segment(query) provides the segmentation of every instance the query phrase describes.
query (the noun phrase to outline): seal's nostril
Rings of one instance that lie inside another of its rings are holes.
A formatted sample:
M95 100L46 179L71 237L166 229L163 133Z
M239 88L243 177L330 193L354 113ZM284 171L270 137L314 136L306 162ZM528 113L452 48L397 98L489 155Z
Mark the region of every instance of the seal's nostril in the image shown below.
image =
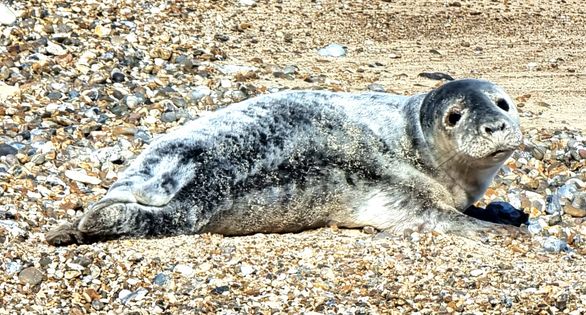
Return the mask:
M495 132L502 131L506 130L508 126L506 122L502 122L496 121L497 122L493 122L485 124L481 126L481 129L485 134L490 135L494 134Z

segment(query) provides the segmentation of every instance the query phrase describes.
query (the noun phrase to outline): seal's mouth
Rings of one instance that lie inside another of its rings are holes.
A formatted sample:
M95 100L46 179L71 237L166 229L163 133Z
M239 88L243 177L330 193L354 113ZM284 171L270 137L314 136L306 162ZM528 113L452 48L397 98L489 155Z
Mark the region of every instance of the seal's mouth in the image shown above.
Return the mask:
M493 157L499 157L508 154L512 153L512 150L508 150L502 149L500 150L495 151L489 155Z
M494 151L487 156L489 158L496 160L502 160L506 159L511 155L514 150L512 149L501 149Z

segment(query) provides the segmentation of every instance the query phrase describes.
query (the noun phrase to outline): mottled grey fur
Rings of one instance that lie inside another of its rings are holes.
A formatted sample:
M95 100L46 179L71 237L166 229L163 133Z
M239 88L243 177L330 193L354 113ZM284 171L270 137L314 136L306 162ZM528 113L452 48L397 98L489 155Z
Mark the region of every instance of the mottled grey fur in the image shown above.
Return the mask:
M521 141L518 116L514 103L502 89L487 81L459 80L448 83L429 93L408 97L377 93L356 94L309 91L288 91L254 98L207 115L157 139L130 165L104 197L72 224L66 224L47 234L47 241L52 244L83 243L124 236L191 234L205 232L239 235L261 232L294 232L334 224L345 227L372 226L381 230L400 232L406 229L432 229L444 232L484 231L498 226L463 215L461 211L480 198L502 164ZM459 120L452 127L450 113L458 112Z

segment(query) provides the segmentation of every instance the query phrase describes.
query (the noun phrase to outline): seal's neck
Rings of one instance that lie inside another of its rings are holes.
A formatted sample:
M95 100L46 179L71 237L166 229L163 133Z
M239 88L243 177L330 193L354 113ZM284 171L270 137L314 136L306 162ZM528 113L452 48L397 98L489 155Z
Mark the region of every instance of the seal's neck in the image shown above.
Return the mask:
M483 196L490 184L502 165L501 163L488 168L478 168L472 165L454 163L450 165L444 165L441 169L446 177L445 183L446 187L451 191L454 198L454 206L458 209L463 211Z

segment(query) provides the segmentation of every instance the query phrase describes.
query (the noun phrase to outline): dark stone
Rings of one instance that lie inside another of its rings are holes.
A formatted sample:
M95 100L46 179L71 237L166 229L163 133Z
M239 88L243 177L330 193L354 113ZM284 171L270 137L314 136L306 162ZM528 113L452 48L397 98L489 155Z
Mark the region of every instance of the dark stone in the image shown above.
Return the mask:
M22 132L21 131L20 136L21 136L23 140L30 140L31 136L31 134L29 130L26 130Z
M422 72L417 76L427 78L433 80L445 80L450 81L454 80L454 78L448 74L440 72Z
M217 34L213 37L217 40L221 42L227 42L229 39L230 38L226 35L222 34Z
M120 104L116 104L110 108L110 111L117 116L121 116L127 113L128 111L128 107L125 105Z
M221 286L214 288L212 291L212 293L217 294L221 294L225 292L229 291L229 287L227 286Z
M30 286L35 286L39 284L43 281L44 277L44 275L42 271L38 269L33 267L29 267L29 268L24 269L19 273L18 277L21 283L28 284L32 285Z
M502 224L520 226L527 223L529 215L505 202L491 202L485 209L475 206L471 206L464 211L465 214L478 219L485 221Z
M112 78L111 78L113 82L121 82L125 81L125 75L122 73L118 72L114 72L112 75Z
M18 153L18 150L15 148L7 144L0 144L0 156L15 155Z
M45 267L51 263L52 261L49 257L45 256L43 257L39 260L39 264L43 267Z
M59 92L51 92L47 94L47 97L51 100L60 100L63 96L63 94Z

